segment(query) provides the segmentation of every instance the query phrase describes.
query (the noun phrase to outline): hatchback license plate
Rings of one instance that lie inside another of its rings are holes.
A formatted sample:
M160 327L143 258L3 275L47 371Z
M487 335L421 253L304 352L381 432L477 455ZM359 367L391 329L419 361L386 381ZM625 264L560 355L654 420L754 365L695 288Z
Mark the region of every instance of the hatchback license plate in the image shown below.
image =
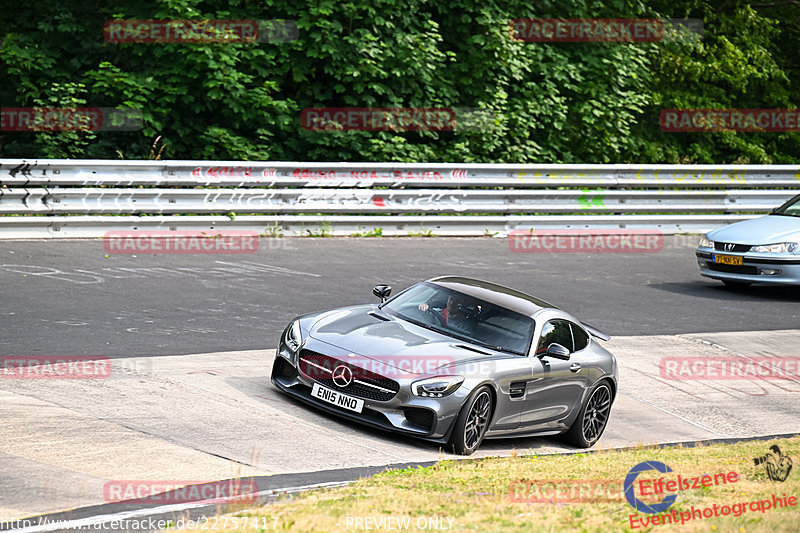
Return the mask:
M364 401L360 399L345 395L339 392L319 385L315 383L312 388L312 396L326 402L354 412L361 413L364 406Z

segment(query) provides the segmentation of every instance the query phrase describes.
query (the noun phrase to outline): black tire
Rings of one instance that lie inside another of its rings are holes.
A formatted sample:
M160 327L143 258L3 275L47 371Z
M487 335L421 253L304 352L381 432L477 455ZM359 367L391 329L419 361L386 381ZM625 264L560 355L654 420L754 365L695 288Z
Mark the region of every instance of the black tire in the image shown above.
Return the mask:
M563 440L579 448L588 448L594 445L602 434L607 424L612 401L612 395L611 388L608 382L603 380L590 393L586 402L582 407L579 414L568 431L562 435Z
M722 283L726 286L730 288L745 288L750 286L753 284L750 282L746 282L727 280L722 280Z
M493 404L491 392L487 386L483 386L476 390L462 408L457 419L449 441L454 453L461 455L471 455L481 444L488 428L492 412Z

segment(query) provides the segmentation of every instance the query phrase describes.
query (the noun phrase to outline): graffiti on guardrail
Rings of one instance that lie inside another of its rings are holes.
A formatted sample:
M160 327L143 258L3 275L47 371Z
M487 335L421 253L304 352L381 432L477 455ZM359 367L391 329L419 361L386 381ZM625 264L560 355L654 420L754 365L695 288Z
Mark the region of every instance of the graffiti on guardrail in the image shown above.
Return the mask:
M418 194L398 193L387 191L338 191L315 190L301 193L293 199L295 205L314 206L321 203L320 208L328 206L349 206L353 208L370 205L388 210L395 209L412 210L416 208L423 210L443 210L462 211L467 209L467 205L462 202L467 196L463 193L444 191ZM287 205L288 201L282 201L283 205Z
M690 185L695 184L724 185L731 183L744 184L755 180L747 171L721 169L709 171L697 170L689 170L681 172L665 170L639 169L601 173L590 173L579 171L565 173L537 171L533 172L526 171L506 172L506 177L517 179L523 182L539 183L544 184L562 181L578 185L583 183L592 184L605 181L611 186L615 187L629 183L633 185L649 182L669 184L673 183ZM800 180L800 171L788 177L789 179Z
M385 172L349 171L351 172L341 171L338 175L335 170L326 171L322 170L316 170L305 168L298 168L293 170L292 177L299 179L317 180L340 179L359 179L412 180L440 180L444 177L437 171L403 171L397 170Z
M387 171L365 170L321 170L306 168L298 168L282 170L272 167L261 169L250 166L213 166L205 167L199 166L190 171L191 176L216 179L231 178L252 178L261 177L265 178L284 177L291 177L298 180L434 180L445 179L439 171L405 171L397 170ZM448 175L454 179L465 179L469 177L468 170L454 169Z
M213 178L225 178L234 177L249 178L255 176L253 167L235 166L214 166L212 167L197 167L191 171L191 176L201 176ZM266 169L262 171L262 176L267 177L274 176L274 169Z
M32 165L29 163L21 163L8 170L9 176L14 177L19 174L24 177L27 176L31 176L32 171L36 169L36 165ZM46 173L46 169L41 172Z
M582 189L582 194L578 199L578 203L582 210L594 209L598 208L605 209L606 207L603 202L605 195L604 191L597 189Z
M237 207L238 208L252 205L261 207L277 205L285 206L288 202L284 197L284 193L273 190L263 190L258 192L250 191L232 191L228 189L216 189L205 193L201 203L206 204L210 203L223 208Z

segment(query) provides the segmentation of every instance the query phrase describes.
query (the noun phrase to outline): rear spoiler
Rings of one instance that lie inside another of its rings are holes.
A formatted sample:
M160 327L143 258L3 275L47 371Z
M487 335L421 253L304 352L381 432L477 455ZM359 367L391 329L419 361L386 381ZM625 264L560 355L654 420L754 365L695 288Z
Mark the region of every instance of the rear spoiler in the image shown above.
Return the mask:
M584 323L583 325L589 332L592 336L604 341L608 341L612 338L607 334L591 326Z

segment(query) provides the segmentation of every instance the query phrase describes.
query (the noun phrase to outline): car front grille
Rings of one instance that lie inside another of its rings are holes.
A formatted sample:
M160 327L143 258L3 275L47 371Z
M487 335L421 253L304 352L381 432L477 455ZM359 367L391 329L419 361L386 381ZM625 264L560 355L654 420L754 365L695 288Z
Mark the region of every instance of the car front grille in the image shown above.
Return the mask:
M707 264L709 269L715 271L729 273L753 275L758 275L759 271L757 267L745 265L731 265L708 262Z
M330 356L307 350L302 350L299 359L299 369L305 375L324 386L356 397L380 401L389 401L399 392L399 385L396 381ZM334 383L332 376L334 371L340 364L352 370L352 382L345 387L341 387Z
M715 241L714 246L715 251L724 252L735 252L742 253L750 251L751 245L737 244L733 244L733 248L729 250L725 250L725 246L732 243L716 242Z

